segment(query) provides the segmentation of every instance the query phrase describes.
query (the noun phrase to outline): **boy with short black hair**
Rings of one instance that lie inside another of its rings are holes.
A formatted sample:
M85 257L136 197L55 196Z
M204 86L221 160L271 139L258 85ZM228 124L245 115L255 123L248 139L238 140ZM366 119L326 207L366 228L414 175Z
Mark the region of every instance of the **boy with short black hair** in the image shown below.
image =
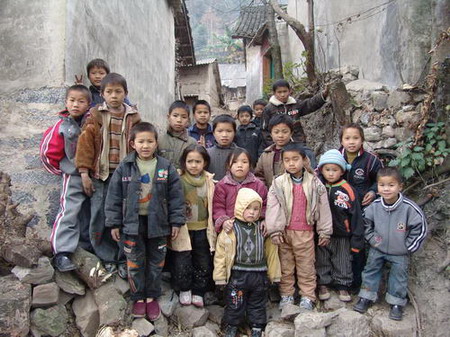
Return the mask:
M85 232L82 227L83 223L79 216L82 211L83 205L87 197L83 191L81 178L74 164L75 154L78 138L81 132L81 126L84 115L88 111L92 97L88 88L83 85L73 85L67 89L65 103L66 109L59 113L60 120L45 132L40 145L40 158L46 170L53 174L62 175L62 185L59 210L54 223L50 239L54 255L54 265L60 272L64 272L76 269L75 264L70 260L70 255L74 253L79 243L80 238ZM82 248L91 248L89 243ZM89 242L88 235L85 239Z
M261 121L264 109L266 107L267 103L267 101L263 99L258 99L253 102L253 107L254 115L253 122L257 127L261 127Z
M255 166L258 159L258 155L259 149L261 145L262 139L261 133L259 128L252 122L253 112L252 108L248 105L244 105L238 108L237 115L237 119L239 120L240 124L237 130L235 141L237 146L244 148L250 153L252 166L253 167Z
M385 263L389 261L391 265L387 287L386 300L391 306L389 318L395 320L402 320L403 308L407 302L408 269L410 256L420 248L427 234L427 224L424 214L417 204L404 196L401 192L403 186L401 176L397 168L388 167L379 169L377 176L377 182L378 192L381 197L372 202L365 210L364 218L365 226L365 238L371 246L369 252L367 263L362 274L362 283L358 301L352 309L361 313L365 313L370 305L377 300L377 294Z
M193 137L198 143L206 148L212 147L215 143L212 127L209 123L211 116L211 109L210 105L207 101L203 100L197 100L193 107L193 116L196 123L191 126L188 129L189 136Z
M169 160L176 168L180 168L180 159L185 148L192 144L197 144L196 140L188 135L187 127L189 122L190 107L183 101L177 100L170 105L167 117L168 119L168 124L167 131L159 138L158 147L159 155Z
M292 138L294 142L299 142L306 146L306 137L300 121L300 117L305 116L321 108L325 104L328 93L328 86L323 91L308 99L302 101L298 101L291 96L292 92L290 84L285 80L282 79L275 82L272 87L273 91L273 94L264 110L262 120L262 125L261 127L265 141L270 145L272 142L270 132L268 128L271 118L278 114L283 114L291 116L294 121L294 126Z
M104 208L107 191L111 176L122 160L131 150L129 140L131 128L140 121L140 116L136 108L125 104L124 100L128 92L127 83L124 77L116 73L110 73L104 77L101 83L101 94L105 98L105 102L91 109L84 125L82 133L79 138L76 154L76 166L81 175L84 192L91 197L91 209L90 232L91 243L95 253L103 262L108 272L113 272L117 271L122 278L126 278L126 267L124 259L119 255L119 246L113 240L109 231L105 231L105 219Z

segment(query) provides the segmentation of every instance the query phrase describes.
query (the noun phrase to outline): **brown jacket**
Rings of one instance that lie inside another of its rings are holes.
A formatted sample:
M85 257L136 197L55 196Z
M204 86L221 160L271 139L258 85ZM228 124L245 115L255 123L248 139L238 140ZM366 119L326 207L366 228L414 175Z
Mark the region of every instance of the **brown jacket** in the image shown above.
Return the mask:
M106 103L95 107L90 110L78 141L75 162L77 168L80 173L85 172L90 172L91 176L97 179L106 180L109 175L109 164L107 158L109 151L109 145L108 132L111 116L108 110ZM122 128L123 134L122 141L121 160L132 150L129 142L130 130L135 124L139 123L141 119L139 114L135 107L131 107L125 104L126 108Z
M268 188L270 188L274 177L284 172L283 164L281 160L274 166L274 154L275 144L272 144L264 150L259 159L256 166L255 170L255 174L259 179L263 181Z

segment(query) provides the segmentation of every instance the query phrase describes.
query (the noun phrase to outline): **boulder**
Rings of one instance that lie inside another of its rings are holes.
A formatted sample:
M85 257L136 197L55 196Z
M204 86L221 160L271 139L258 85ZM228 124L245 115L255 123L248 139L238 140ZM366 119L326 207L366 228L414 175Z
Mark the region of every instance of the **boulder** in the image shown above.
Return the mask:
M217 335L218 335L221 329L220 330L220 325L210 321L209 319L205 324L205 327L212 331L213 332Z
M76 274L86 283L89 288L95 289L101 286L108 278L112 274L107 274L106 270L105 270L100 261L95 255L88 252L79 247L78 247L75 252L72 256L72 260L77 266Z
M332 311L337 310L341 308L345 308L346 307L346 303L339 300L338 296L336 293L332 292L331 293L330 299L323 301L323 308L328 311Z
M129 282L119 277L115 277L113 281L114 285L114 286L118 292L122 295L125 295L130 289Z
M385 126L382 130L382 133L381 133L383 137L395 137L395 129L391 126L387 125L389 126Z
M365 126L369 124L371 119L371 115L370 113L366 111L367 112L363 112L360 117L360 121L362 125L366 125Z
M51 282L53 283L49 283L35 286L33 289L32 303L32 307L45 307L53 305L58 303L60 290L58 286L55 282Z
M0 334L4 334L6 336L14 336L23 337L28 335L29 331L29 314L31 303L31 286L28 284L23 284L12 275L8 275L0 278Z
M73 312L74 310L76 324L81 333L85 337L95 337L98 329L100 320L98 308L91 290L87 290L85 296L76 298L72 305Z
M383 110L388 108L387 102L388 98L388 94L384 92L380 91L375 91L371 93L372 98L372 102L375 110L378 111L383 111Z
M178 295L174 292L176 291L170 290L172 291L166 291L163 295L158 298L158 302L160 306L162 312L166 317L170 317L172 315L176 308L179 304L179 300Z
M386 88L383 84L378 82L374 82L364 79L359 79L354 81L350 82L346 85L346 89L349 91L357 91L355 92L362 91L378 91L385 90Z
M410 128L406 127L400 127L395 129L395 136L398 141L404 141L413 136L414 132L415 131Z
M55 274L55 281L61 289L67 293L71 294L80 295L84 295L85 293L85 287L84 283L77 278L72 272L67 272L61 273L63 272L56 271Z
M95 301L98 307L100 319L100 325L114 325L118 324L123 320L125 316L125 312L127 308L127 304L122 295L117 291L112 282L110 282L105 284L99 288L94 290L94 295Z
M397 139L393 137L391 138L389 138L385 139L373 144L372 147L374 149L385 149L394 148L398 143Z
M47 283L51 281L53 277L54 273L54 269L51 264L49 257L41 256L38 260L37 266L31 268L16 266L12 269L12 273L23 283L34 284L34 285Z
M204 308L197 308L193 306L186 306L182 307L178 307L174 312L173 316L175 321L180 324L182 328L187 329L193 329L191 328L204 325L208 318L209 312Z
M300 307L297 305L292 304L288 304L284 306L281 312L281 318L286 320L290 320L295 318L301 311Z
M213 322L219 325L221 324L222 318L224 313L224 309L222 306L216 305L213 305L206 307L209 313L208 319Z
M295 337L326 337L327 335L326 328L332 324L334 318L338 316L342 311L347 309L340 309L334 312L326 313L321 313L313 311L303 312L296 317L294 322L295 326Z
M217 336L216 333L215 333L206 327L204 326L200 326L202 327L197 327L192 330L192 337L215 337Z
M295 327L293 323L289 322L278 322L272 321L267 324L267 325L265 329L265 336L268 337L294 337L295 335Z
M390 92L389 96L387 100L387 104L388 108L393 109L397 109L411 101L411 97L407 92L398 90L393 90L395 91Z
M353 310L341 309L342 310L337 317L334 318L332 323L327 329L327 337L370 337L369 321L367 317Z
M155 331L156 333L157 334L161 336L166 337L169 335L169 325L167 319L164 315L161 315L160 318L159 318L153 322Z
M375 142L380 140L381 138L381 130L379 127L375 126L367 128L364 129L364 137L366 141Z
M69 294L61 290L60 290L59 294L59 298L57 304L64 305L65 305L71 301L76 296L72 294Z
M61 305L57 305L47 309L43 309L39 308L32 311L31 316L31 322L33 329L34 329L43 335L49 335L55 337L61 335L66 329L68 321L68 315L67 311L65 307Z
M410 306L406 306L404 314L402 321L396 321L389 319L387 310L377 312L374 316L370 324L373 334L377 336L390 337L405 337L416 336L416 319L413 308Z
M138 332L140 337L141 336L148 336L154 331L154 327L153 324L148 321L144 318L141 318L133 320L132 325L132 329Z
M31 268L38 265L38 261L41 254L37 247L27 242L26 242L24 238L16 238L12 239L1 247L1 255L5 260L13 265L27 268Z

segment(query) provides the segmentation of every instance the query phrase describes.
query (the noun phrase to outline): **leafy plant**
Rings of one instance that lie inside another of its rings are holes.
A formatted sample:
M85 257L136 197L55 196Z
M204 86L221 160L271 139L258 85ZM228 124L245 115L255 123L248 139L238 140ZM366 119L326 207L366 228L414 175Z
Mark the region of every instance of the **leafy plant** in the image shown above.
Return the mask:
M445 130L445 125L442 121L437 123L428 123L423 133L423 145L415 145L412 138L398 144L396 148L403 148L400 155L394 160L390 161L389 166L397 166L405 179L409 179L416 173L420 174L421 173L428 169L433 169L442 164L447 155L450 154L450 149L447 145Z
M283 66L283 75L285 79L290 83L292 90L296 93L304 91L308 84L307 77L302 76L306 70L304 62L297 63L291 62L286 62Z

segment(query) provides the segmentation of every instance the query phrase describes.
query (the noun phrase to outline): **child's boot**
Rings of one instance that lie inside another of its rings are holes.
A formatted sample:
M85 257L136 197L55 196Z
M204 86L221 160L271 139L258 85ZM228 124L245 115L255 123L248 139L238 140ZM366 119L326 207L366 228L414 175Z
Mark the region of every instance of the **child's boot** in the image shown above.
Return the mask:
M225 330L225 337L236 337L238 329L238 327L236 326L227 325L226 329Z
M328 300L331 296L329 291L326 285L320 285L319 288L319 296L318 294L319 299L325 301L323 300Z
M346 290L340 290L339 293L338 297L340 301L345 302L350 302L352 299L348 291Z
M191 290L187 290L189 291L180 291L179 298L180 304L186 306L191 305L192 299Z
M192 304L197 307L199 308L203 308L204 306L204 301L202 296L197 295L193 295L192 298Z
M262 329L260 328L252 328L251 333L251 337L261 337L262 335Z
M65 272L73 270L75 270L77 267L71 260L67 254L63 253L59 253L55 255L54 260L54 266L61 272Z
M357 303L353 306L353 310L354 310L360 313L366 313L369 307L372 303L372 301L364 298L360 297Z
M399 305L392 305L391 308L389 315L389 318L393 320L400 321L402 320L403 312L403 307Z

